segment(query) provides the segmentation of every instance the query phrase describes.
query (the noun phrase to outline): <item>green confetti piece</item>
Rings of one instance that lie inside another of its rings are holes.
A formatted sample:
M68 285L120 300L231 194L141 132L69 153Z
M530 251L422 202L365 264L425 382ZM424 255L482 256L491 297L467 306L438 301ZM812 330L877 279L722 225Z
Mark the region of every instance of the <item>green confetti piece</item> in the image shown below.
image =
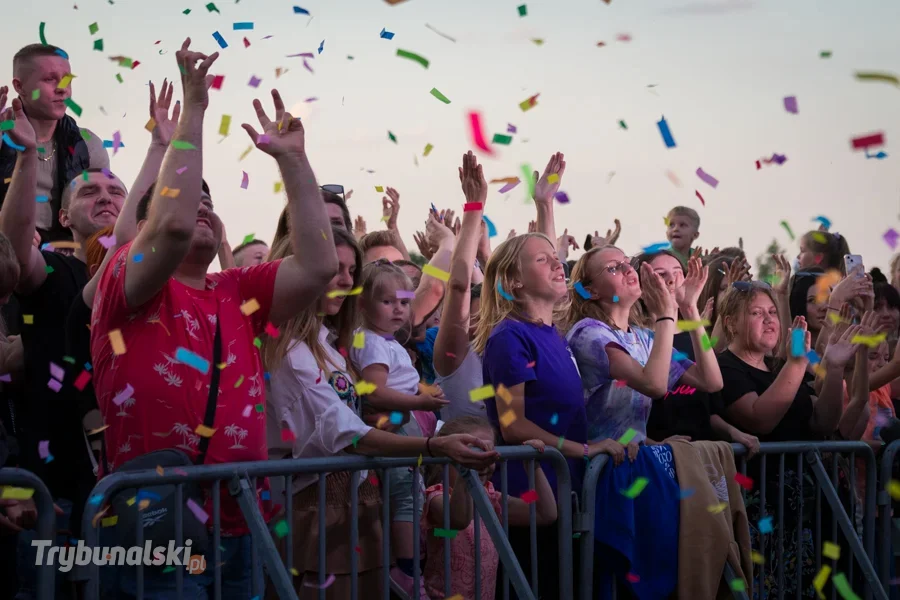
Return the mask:
M89 174L86 170L82 172L82 177L85 182L89 181Z
M92 35L96 34L99 30L99 26L96 22L89 25L89 30L91 35Z
M494 134L492 141L493 144L505 145L509 145L512 140L512 136L507 135L503 134Z
M522 180L528 184L528 197L529 199L533 198L535 191L535 182L533 174L533 170L529 164L524 164L520 166L523 176Z
M360 436L355 436L352 441L352 444L354 448L356 448L359 440L360 438Z
M15 128L15 121L11 120L8 120L0 122L0 131L7 131L11 130Z
M406 51L398 48L397 52L397 56L409 59L417 62L427 69L429 65L429 61L423 57L419 55L412 52Z
M557 443L557 449L561 451L564 444L565 439L564 436L560 436Z
M627 130L627 125L624 120L619 120L619 122L618 123L621 128Z
M843 573L837 573L832 578L833 585L844 600L861 600L859 596L853 591L846 577Z
M433 88L430 93L433 96L442 102L446 104L450 104L452 102L448 98L441 93L437 88Z
M795 236L791 228L787 222L786 220L781 220L780 224L787 232L792 242L793 241L795 240Z
M830 58L832 55L832 51L828 50L825 50L820 52L820 58Z
M76 116L80 117L82 114L82 108L75 102L70 98L66 98L64 103Z
M63 361L71 364L75 364L75 358L70 356L64 356L63 359Z
M453 539L457 536L458 530L438 528L433 529L433 535L436 537Z
M215 5L215 4L211 2L206 5L207 10L210 12L215 12L221 14L219 10Z
M85 129L79 129L81 136L85 141L89 141L92 137L89 131Z
M40 90L38 89L36 89L32 91L32 95L31 96L32 100L37 100L40 96Z
M392 132L388 131L388 135L389 139L395 143L397 143L397 139Z
M637 433L634 429L628 428L626 432L619 438L618 443L623 445L627 445L633 440Z
M45 36L45 28L46 24L45 22L41 22L39 26L39 37L41 44L45 46L49 44L48 43Z
M48 274L50 274L54 272L53 266L47 265L45 267L45 272Z
M187 10L186 8L183 12L184 15L187 15L191 13L191 9L189 7Z
M196 146L189 142L182 140L173 140L171 143L172 147L181 150L196 150Z
M116 74L116 78L119 83L123 83L123 79L121 75L122 74Z
M739 592L745 592L746 590L745 582L741 579L735 578L730 582L730 586L732 590Z
M524 17L527 16L527 6L524 4L517 7L518 13L520 17Z
M258 349L261 348L262 342L260 339L261 338L256 337L253 342L254 344Z
M637 497L645 489L649 482L649 480L645 477L638 477L630 487L626 490L621 491L622 495L629 499L633 499Z
M245 245L252 242L255 238L255 233L250 233L244 237L242 241L242 245Z
M161 572L164 573L173 572L175 569L175 567L173 566L168 566Z
M705 332L701 338L701 346L704 352L711 349L713 345L712 341L709 337Z
M104 46L103 39L97 39L96 41L95 39L93 46L93 50L98 51L102 51L104 50Z
M573 534L573 538L576 539L580 538L581 536L581 532L577 532Z
M119 66L122 67L130 69L132 68L134 63L133 59L126 57L122 57L119 62Z
M40 145L37 149L38 152L42 154L45 153L46 153L46 151L45 147L41 146Z
M274 532L278 538L282 538L287 534L289 530L289 526L286 520L283 519L274 525Z
M254 406L257 413L263 413L265 409L263 404L258 404Z

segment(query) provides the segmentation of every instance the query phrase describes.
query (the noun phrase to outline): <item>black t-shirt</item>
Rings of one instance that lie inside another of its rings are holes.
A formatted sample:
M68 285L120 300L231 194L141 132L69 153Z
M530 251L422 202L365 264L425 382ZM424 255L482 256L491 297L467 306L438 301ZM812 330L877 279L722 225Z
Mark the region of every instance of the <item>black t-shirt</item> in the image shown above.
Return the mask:
M48 486L54 497L70 497L75 487L87 477L93 477L83 434L83 429L73 393L73 381L84 367L66 355L66 322L72 303L90 279L86 264L75 257L44 251L42 255L49 269L46 280L40 288L27 295L17 295L22 319L21 325L25 364L25 394L18 406L18 431L21 466L38 474ZM52 362L66 373L59 393L50 388ZM38 444L49 440L49 452L54 458L49 464L39 457Z
M67 317L65 335L66 340L65 349L66 356L74 358L74 366L73 370L77 375L91 363L90 344L90 325L92 310L85 302L82 293L78 293L73 301ZM94 392L93 383L91 379L80 392L76 387L72 392L76 400L80 420L90 411L98 408Z
M761 396L772 384L777 376L771 365L769 371L760 370L746 363L733 354L729 349L718 356L724 386L721 393L723 405L726 409L746 394L754 392ZM812 399L814 392L810 385L815 378L805 375L791 406L776 427L770 433L758 436L761 442L796 441L823 440L824 436L813 431L809 425L814 411ZM757 432L747 432L755 435Z
M723 413L719 394L709 394L686 385L679 385L664 396L653 401L647 425L647 437L658 442L674 435L688 435L694 440L711 440L716 439L710 424L711 415ZM695 360L689 332L683 332L674 335L673 346L677 351L687 355L689 359Z

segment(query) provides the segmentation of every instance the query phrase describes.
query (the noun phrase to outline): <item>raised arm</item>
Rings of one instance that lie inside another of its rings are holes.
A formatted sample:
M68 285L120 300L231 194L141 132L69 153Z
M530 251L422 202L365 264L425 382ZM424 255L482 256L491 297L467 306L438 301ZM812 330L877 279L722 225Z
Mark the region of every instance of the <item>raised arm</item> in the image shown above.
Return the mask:
M272 90L272 96L275 108L275 122L269 119L258 100L254 100L254 106L264 133L260 136L251 125L243 125L256 147L275 158L280 170L288 198L288 207L291 225L290 234L294 253L282 261L278 269L270 318L273 324L280 325L301 312L319 296L337 271L338 262L334 241L330 235L331 226L323 199L305 150L305 132L302 122L285 111L283 102L277 90Z
M400 210L399 193L397 190L391 187L386 187L387 196L382 198L383 208L383 216L387 218L387 229L392 233L393 241L393 245L401 254L404 260L410 261L410 256L399 230L397 222Z
M21 101L17 98L12 101L12 106L4 112L0 121L14 121L14 127L6 132L14 143L21 148L17 153L16 162L12 178L0 211L0 231L10 240L20 266L20 277L16 290L26 294L38 289L46 279L46 264L40 250L32 244L35 233L38 160L36 138L33 128L24 113ZM5 85L0 91L0 106L5 106L7 91Z
M782 255L772 255L772 258L775 263L776 267L775 273L776 281L772 287L775 294L780 322L780 328L782 339L786 339L791 326L790 301L790 290L791 268L790 262ZM779 358L786 358L785 353L787 347L781 346Z
M687 384L707 392L716 392L722 389L723 382L717 358L708 338L704 327L702 325L690 332L696 364L689 368L684 374L682 380ZM697 302L708 276L708 267L702 266L702 261L695 257L688 260L688 274L681 287L676 290L676 300L683 319L691 321L699 321L701 317L698 308Z
M201 202L203 147L202 131L205 113L208 105L208 88L213 78L206 75L218 56L218 52L209 56L189 50L190 37L175 55L181 70L184 93L184 111L174 133L171 145L166 152L153 193L147 223L137 235L129 250L129 267L126 271L124 286L126 299L130 307L141 306L155 296L175 272L189 251ZM136 255L143 255L142 260L134 261Z
M458 170L466 205L463 215L461 231L452 255L449 280L433 355L434 368L437 373L445 376L454 373L469 351L470 295L472 272L481 232L483 211L487 198L487 184L481 168L471 150L463 158L463 166Z
M866 430L870 419L868 369L868 347L861 346L857 349L852 379L850 381L849 390L850 400L840 420L839 429L842 436L848 440L861 440Z
M556 194L559 190L560 183L565 171L566 164L562 153L556 152L550 159L539 180L537 170L533 174L535 184L533 197L537 211L537 232L545 234L550 239L551 243L556 244L557 238L555 231L554 210L553 202Z
M843 410L844 385L845 367L857 352L859 345L850 342L862 329L854 324L840 334L836 333L830 341L823 358L825 374L821 389L814 403L814 412L810 420L810 427L815 431L826 435L831 434L840 427L842 434L852 435L860 418L860 411L868 408L867 391L861 407L858 401L858 397L854 396L846 411ZM846 439L859 439L859 437L846 437ZM845 421L851 421L850 426L846 425Z
M426 225L426 235L429 244L437 248L428 264L441 271L446 271L450 268L451 260L456 241L452 232L446 225L442 224L434 213L430 212L428 221ZM424 272L423 276L415 293L415 297L412 303L413 327L418 326L436 309L444 295L445 287L444 282Z

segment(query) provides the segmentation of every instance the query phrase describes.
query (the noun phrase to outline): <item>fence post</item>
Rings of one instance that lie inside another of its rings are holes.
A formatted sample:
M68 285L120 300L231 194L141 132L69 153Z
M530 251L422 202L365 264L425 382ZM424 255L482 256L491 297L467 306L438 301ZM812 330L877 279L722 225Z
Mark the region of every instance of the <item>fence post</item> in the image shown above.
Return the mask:
M27 470L16 468L1 468L0 473L0 484L31 489L35 491L33 497L38 514L36 527L37 539L51 541L51 545L56 546L56 516L53 500L45 484L34 474ZM53 600L55 589L55 568L48 562L46 552L43 557L42 565L37 567L37 577L36 588L37 600Z

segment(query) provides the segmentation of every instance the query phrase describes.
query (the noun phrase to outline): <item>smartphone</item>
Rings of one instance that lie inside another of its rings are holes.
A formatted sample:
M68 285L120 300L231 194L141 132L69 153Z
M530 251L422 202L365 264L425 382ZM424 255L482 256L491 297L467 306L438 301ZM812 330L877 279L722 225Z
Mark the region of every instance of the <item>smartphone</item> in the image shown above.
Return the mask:
M865 270L863 264L863 260L861 255L848 254L844 256L845 272L849 275L855 268L857 271L857 276L865 276Z

